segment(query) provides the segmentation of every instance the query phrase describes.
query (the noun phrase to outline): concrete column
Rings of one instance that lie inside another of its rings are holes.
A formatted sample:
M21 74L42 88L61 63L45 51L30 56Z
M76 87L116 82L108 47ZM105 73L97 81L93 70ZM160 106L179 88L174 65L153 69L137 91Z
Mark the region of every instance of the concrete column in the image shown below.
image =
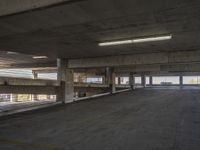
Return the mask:
M31 98L32 96L31 100L33 100L31 101L38 100L38 95L36 94L32 94ZM33 78L34 79L38 79L38 73L37 73L33 71L32 70Z
M134 84L135 83L133 74L134 73L130 72L129 77L129 82L131 90L134 90L135 89Z
M141 78L142 86L145 87L146 87L146 78L144 74L141 76Z
M115 74L114 69L112 69L111 76L112 81L111 86L111 92L114 94L116 91L116 85L115 81L116 73Z
M105 80L106 82L107 85L108 83L111 93L115 93L116 91L116 87L115 80L116 74L114 73L114 69L109 67L106 67L106 76L105 74L106 78Z
M73 70L66 67L68 67L67 63L68 64L66 59L58 59L57 62L58 71L57 78L60 86L57 96L57 101L62 101L64 103L69 103L73 102L74 96L74 85L73 81L74 83Z
M16 94L11 94L10 101L13 102L17 102L18 100L18 95Z
M179 79L179 83L182 88L183 85L183 78L182 74L180 74Z
M152 86L153 84L153 80L152 76L149 76L149 85Z
M102 76L102 84L106 84L106 76Z
M47 100L51 100L51 96L49 95L47 95Z
M117 77L118 81L118 85L121 85L121 77Z
M38 73L37 73L33 71L32 70L33 78L34 79L38 79Z
M106 84L110 85L111 83L111 69L108 67L106 67L105 72L105 84Z

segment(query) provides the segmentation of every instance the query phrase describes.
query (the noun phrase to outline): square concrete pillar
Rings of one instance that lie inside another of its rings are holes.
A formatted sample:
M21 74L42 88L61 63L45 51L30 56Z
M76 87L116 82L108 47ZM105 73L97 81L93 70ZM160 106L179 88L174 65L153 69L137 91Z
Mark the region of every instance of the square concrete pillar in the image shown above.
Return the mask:
M114 73L114 69L109 67L106 67L106 71L105 76L106 78L105 79L107 86L108 84L111 92L111 93L115 93L116 91L116 85L115 80L116 74Z
M117 77L118 81L118 83L116 84L121 85L121 77Z
M38 73L37 73L34 71L32 71L33 77L33 79L38 79Z
M62 101L64 103L69 103L73 102L74 98L74 84L73 69L69 69L67 64L68 64L68 61L65 59L58 59L57 62L58 71L57 78L58 81L60 86L59 87L58 93L57 96L57 101Z
M38 95L37 94L33 94L32 97L32 101L37 101L38 99Z
M106 67L105 70L105 84L110 85L111 83L111 69L108 67Z
M142 86L145 87L146 87L146 76L144 74L141 76Z
M183 85L183 78L182 74L180 74L179 79L179 83L182 88Z
M33 79L38 79L38 73L37 73L34 71L32 71L33 77ZM38 95L37 94L33 94L32 97L32 101L38 100Z
M11 94L10 101L13 102L17 102L18 100L18 95L16 94Z
M134 83L135 85L135 79L132 72L129 74L129 83L131 90L134 90L135 88Z
M152 76L149 76L149 85L152 86L153 85L153 81Z
M111 74L112 83L111 84L111 93L113 93L113 95L116 91L116 85L115 81L116 73L115 74L114 69L112 69Z

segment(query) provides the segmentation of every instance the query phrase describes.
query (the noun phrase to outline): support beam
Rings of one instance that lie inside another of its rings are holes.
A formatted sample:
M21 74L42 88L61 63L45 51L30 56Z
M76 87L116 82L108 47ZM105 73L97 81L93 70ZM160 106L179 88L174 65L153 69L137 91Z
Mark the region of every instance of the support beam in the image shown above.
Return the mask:
M73 80L74 82L73 74L73 70L71 69L66 69L66 80L65 85L66 83L65 88L65 103L69 103L73 102L74 98L74 84Z
M59 5L73 2L78 0L41 0L43 1L39 0L1 0L0 3L0 16L5 16L10 15L32 11L40 9L40 10L46 8L47 8Z
M179 83L182 88L183 85L183 76L184 75L180 74L179 79Z
M58 70L58 81L60 84L60 89L57 96L57 101L62 101L64 103L69 103L73 102L74 96L74 85L73 80L74 82L73 77L73 70L68 68L68 65L67 60L63 59L59 59L57 60Z
M33 78L34 79L38 79L38 73L37 73L33 71L32 70Z
M121 85L121 77L117 77L118 85Z
M13 102L17 102L18 101L18 97L17 94L11 94L11 96L10 101Z
M38 73L34 72L35 71L32 71L33 77L33 79L38 79ZM34 100L38 100L38 95L36 94L31 95L33 96L32 98L33 102Z
M33 69L34 72L39 74L42 73L57 73L57 67L45 67L47 68L43 68Z
M145 74L160 73L168 73L185 72L200 72L200 63L193 63L187 64L183 63L185 64L165 64L161 65L159 64L143 65L137 65L121 67L115 67L115 71L116 73L127 74L130 72L138 73L145 72L147 73Z
M110 85L111 83L111 69L108 67L106 67L105 72L105 84Z
M114 68L106 67L106 76L107 86L108 84L111 92L112 93L114 93L112 94L116 93L116 82L115 84L116 73L114 72Z
M130 72L129 78L129 82L131 90L134 90L134 81L135 83L134 79L133 72Z
M29 79L21 78L5 77L0 77L0 85L27 85L32 86L30 85L35 86L56 86L59 84L56 81L52 80L36 79Z
M152 86L153 84L153 77L151 76L149 76L149 86Z
M56 66L56 61L51 61L53 62L39 63L35 63L21 64L14 64L8 65L10 66L5 68L19 68L23 69L26 68L34 70L41 69L49 69L57 67ZM3 68L5 67L0 67Z
M143 73L141 77L142 85L144 87L146 87L146 77Z
M82 68L99 67L103 67L107 66L111 67L122 66L139 65L143 65L164 64L168 65L173 64L192 63L200 63L200 51L177 51L175 52L167 52L149 53L139 54L127 55L113 56L101 57L93 58L73 59L69 60L69 68Z
M111 74L112 78L112 82L111 87L112 91L111 91L113 95L116 91L116 86L115 79L116 75L114 71L114 69L112 69L112 73Z

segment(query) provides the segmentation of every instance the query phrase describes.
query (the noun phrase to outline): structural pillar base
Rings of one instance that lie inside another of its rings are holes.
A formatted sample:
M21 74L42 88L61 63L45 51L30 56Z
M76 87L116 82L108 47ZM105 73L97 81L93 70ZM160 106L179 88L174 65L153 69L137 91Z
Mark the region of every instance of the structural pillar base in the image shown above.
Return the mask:
M58 90L57 99L57 101L62 101L64 103L70 103L74 101L74 85L73 70L66 67L68 67L67 63L68 64L66 59L58 59L58 81L60 85L60 86Z

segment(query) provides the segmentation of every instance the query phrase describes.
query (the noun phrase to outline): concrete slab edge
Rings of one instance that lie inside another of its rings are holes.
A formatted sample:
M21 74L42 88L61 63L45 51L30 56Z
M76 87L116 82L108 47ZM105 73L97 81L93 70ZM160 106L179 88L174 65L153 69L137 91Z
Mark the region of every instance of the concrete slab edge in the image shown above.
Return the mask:
M36 105L38 106L33 106L21 109L13 110L5 112L0 112L0 117L12 115L19 113L26 112L28 111L41 109L53 106L60 104L62 104L62 102L56 102L54 103L46 104ZM117 91L114 93L109 92L95 95L81 98L74 99L74 101L70 103L72 103L78 101L80 101L92 99L105 96L113 94L116 94L132 90L130 89L124 89L126 90L121 90Z
M0 115L0 117L11 115L13 115L19 113L25 112L29 111L34 110L45 108L53 106L60 104L62 103L60 102L56 102L54 103L46 104L36 105L38 106L33 106L21 109L14 110L1 112Z

